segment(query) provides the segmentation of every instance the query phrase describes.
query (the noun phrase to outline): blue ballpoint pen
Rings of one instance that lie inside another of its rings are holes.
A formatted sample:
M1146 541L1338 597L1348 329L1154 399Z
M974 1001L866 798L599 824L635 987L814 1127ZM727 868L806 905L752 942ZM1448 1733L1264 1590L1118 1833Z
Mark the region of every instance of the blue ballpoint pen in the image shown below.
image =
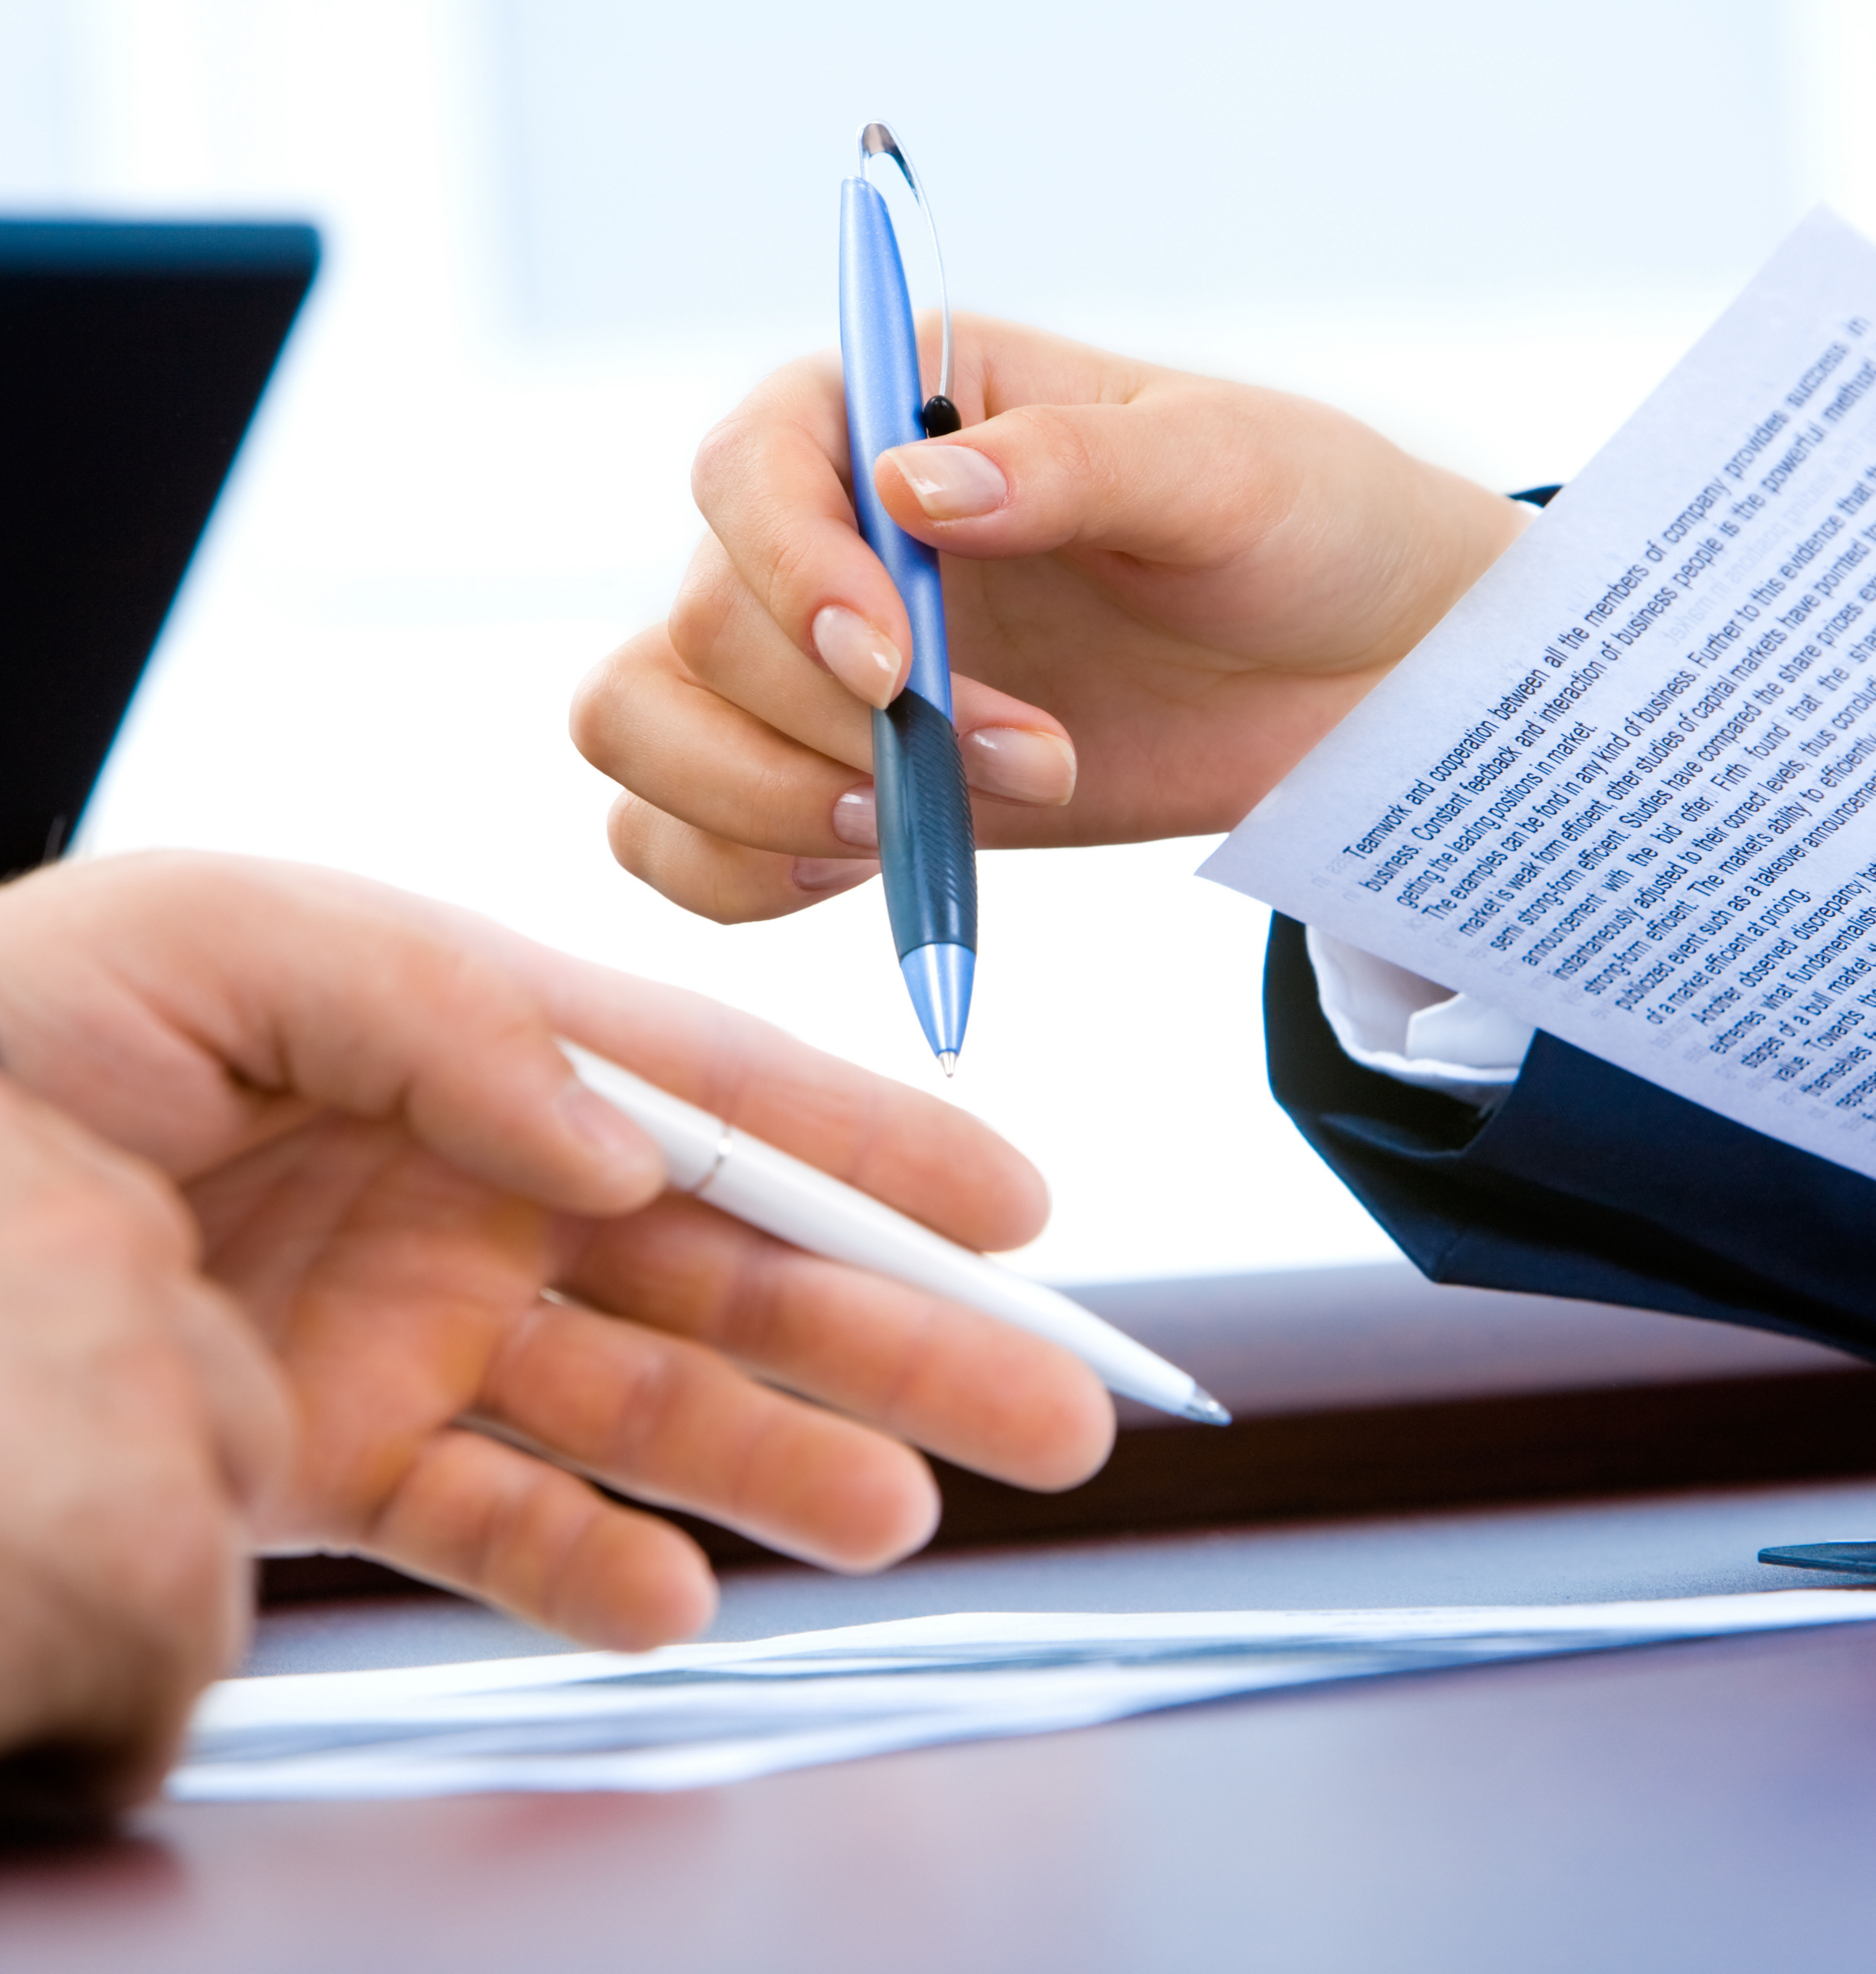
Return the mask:
M861 535L885 566L904 604L912 629L912 657L907 684L890 707L872 715L878 845L890 920L902 972L925 1035L947 1076L953 1071L967 1021L974 976L976 936L976 874L971 809L954 726L941 585L936 552L903 532L887 515L874 487L873 464L884 450L959 427L950 391L950 323L946 302L940 389L928 402L923 397L909 295L891 219L884 201L864 175L868 159L884 156L897 165L931 223L919 181L888 127L874 122L861 132L861 173L842 182L840 268L841 335L854 500Z

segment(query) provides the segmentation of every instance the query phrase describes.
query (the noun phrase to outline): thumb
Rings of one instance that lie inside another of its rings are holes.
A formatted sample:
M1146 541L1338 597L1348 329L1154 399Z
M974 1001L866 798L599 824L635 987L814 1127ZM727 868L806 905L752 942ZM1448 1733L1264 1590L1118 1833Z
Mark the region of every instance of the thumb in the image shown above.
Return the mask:
M336 874L279 871L267 900L268 954L252 956L246 1000L265 1023L258 1054L288 1089L363 1117L402 1113L413 1133L435 1152L496 1186L566 1211L607 1215L637 1209L663 1189L664 1161L649 1138L575 1077L539 996L487 950L464 942L426 902ZM248 1034L238 1044L254 1053L257 1038Z
M576 1079L540 996L442 907L343 874L222 856L151 853L50 869L8 886L0 938L6 1051L11 1074L102 1136L186 1182L277 1137L327 1106L360 1118L399 1119L432 1151L497 1188L569 1212L612 1215L644 1205L663 1188L664 1167L654 1144Z
M1023 405L957 434L887 450L875 463L875 485L893 518L909 533L951 555L985 559L1033 555L1072 546L1122 553L1166 565L1213 565L1254 545L1291 510L1299 484L1291 402L1268 392L1184 385L1181 379L1119 403Z

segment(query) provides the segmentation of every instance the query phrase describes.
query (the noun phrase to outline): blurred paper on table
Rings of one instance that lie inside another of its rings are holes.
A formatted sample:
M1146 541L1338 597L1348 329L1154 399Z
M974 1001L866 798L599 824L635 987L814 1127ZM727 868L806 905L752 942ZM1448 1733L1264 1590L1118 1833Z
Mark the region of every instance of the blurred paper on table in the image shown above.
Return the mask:
M635 1656L593 1652L405 1669L234 1679L213 1687L198 1707L185 1758L168 1784L172 1798L199 1801L411 1797L508 1791L662 1791L710 1786L782 1770L933 1744L1067 1730L1161 1709L1304 1684L1876 1618L1876 1594L1826 1589L1595 1605L1327 1611L1127 1614L992 1613L919 1618L733 1644L677 1646Z
M1809 218L1617 435L1413 653L1265 798L1203 867L1209 875L1449 988L1464 992L1753 1129L1876 1177L1876 246L1822 211Z

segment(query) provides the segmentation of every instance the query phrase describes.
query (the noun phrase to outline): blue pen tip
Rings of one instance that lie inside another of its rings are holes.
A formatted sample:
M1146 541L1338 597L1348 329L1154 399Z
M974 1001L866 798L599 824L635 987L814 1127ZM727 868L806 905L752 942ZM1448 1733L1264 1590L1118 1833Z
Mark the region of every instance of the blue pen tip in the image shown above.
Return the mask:
M955 943L936 942L917 947L903 956L900 963L907 987L929 1044L941 1061L948 1056L954 1062L961 1047L968 1018L974 974L975 955L969 948Z

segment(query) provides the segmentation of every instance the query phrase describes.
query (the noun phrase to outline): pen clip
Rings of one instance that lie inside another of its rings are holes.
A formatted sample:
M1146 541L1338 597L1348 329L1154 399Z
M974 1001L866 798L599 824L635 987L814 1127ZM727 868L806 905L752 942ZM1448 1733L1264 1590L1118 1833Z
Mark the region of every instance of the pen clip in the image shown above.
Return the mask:
M938 274L942 323L941 354L938 389L921 409L920 420L927 436L938 436L960 430L962 421L951 397L953 376L952 320L941 248L934 219L918 175L888 125L873 121L863 126L859 138L861 177L864 179L873 159L887 156L897 166L925 219Z

